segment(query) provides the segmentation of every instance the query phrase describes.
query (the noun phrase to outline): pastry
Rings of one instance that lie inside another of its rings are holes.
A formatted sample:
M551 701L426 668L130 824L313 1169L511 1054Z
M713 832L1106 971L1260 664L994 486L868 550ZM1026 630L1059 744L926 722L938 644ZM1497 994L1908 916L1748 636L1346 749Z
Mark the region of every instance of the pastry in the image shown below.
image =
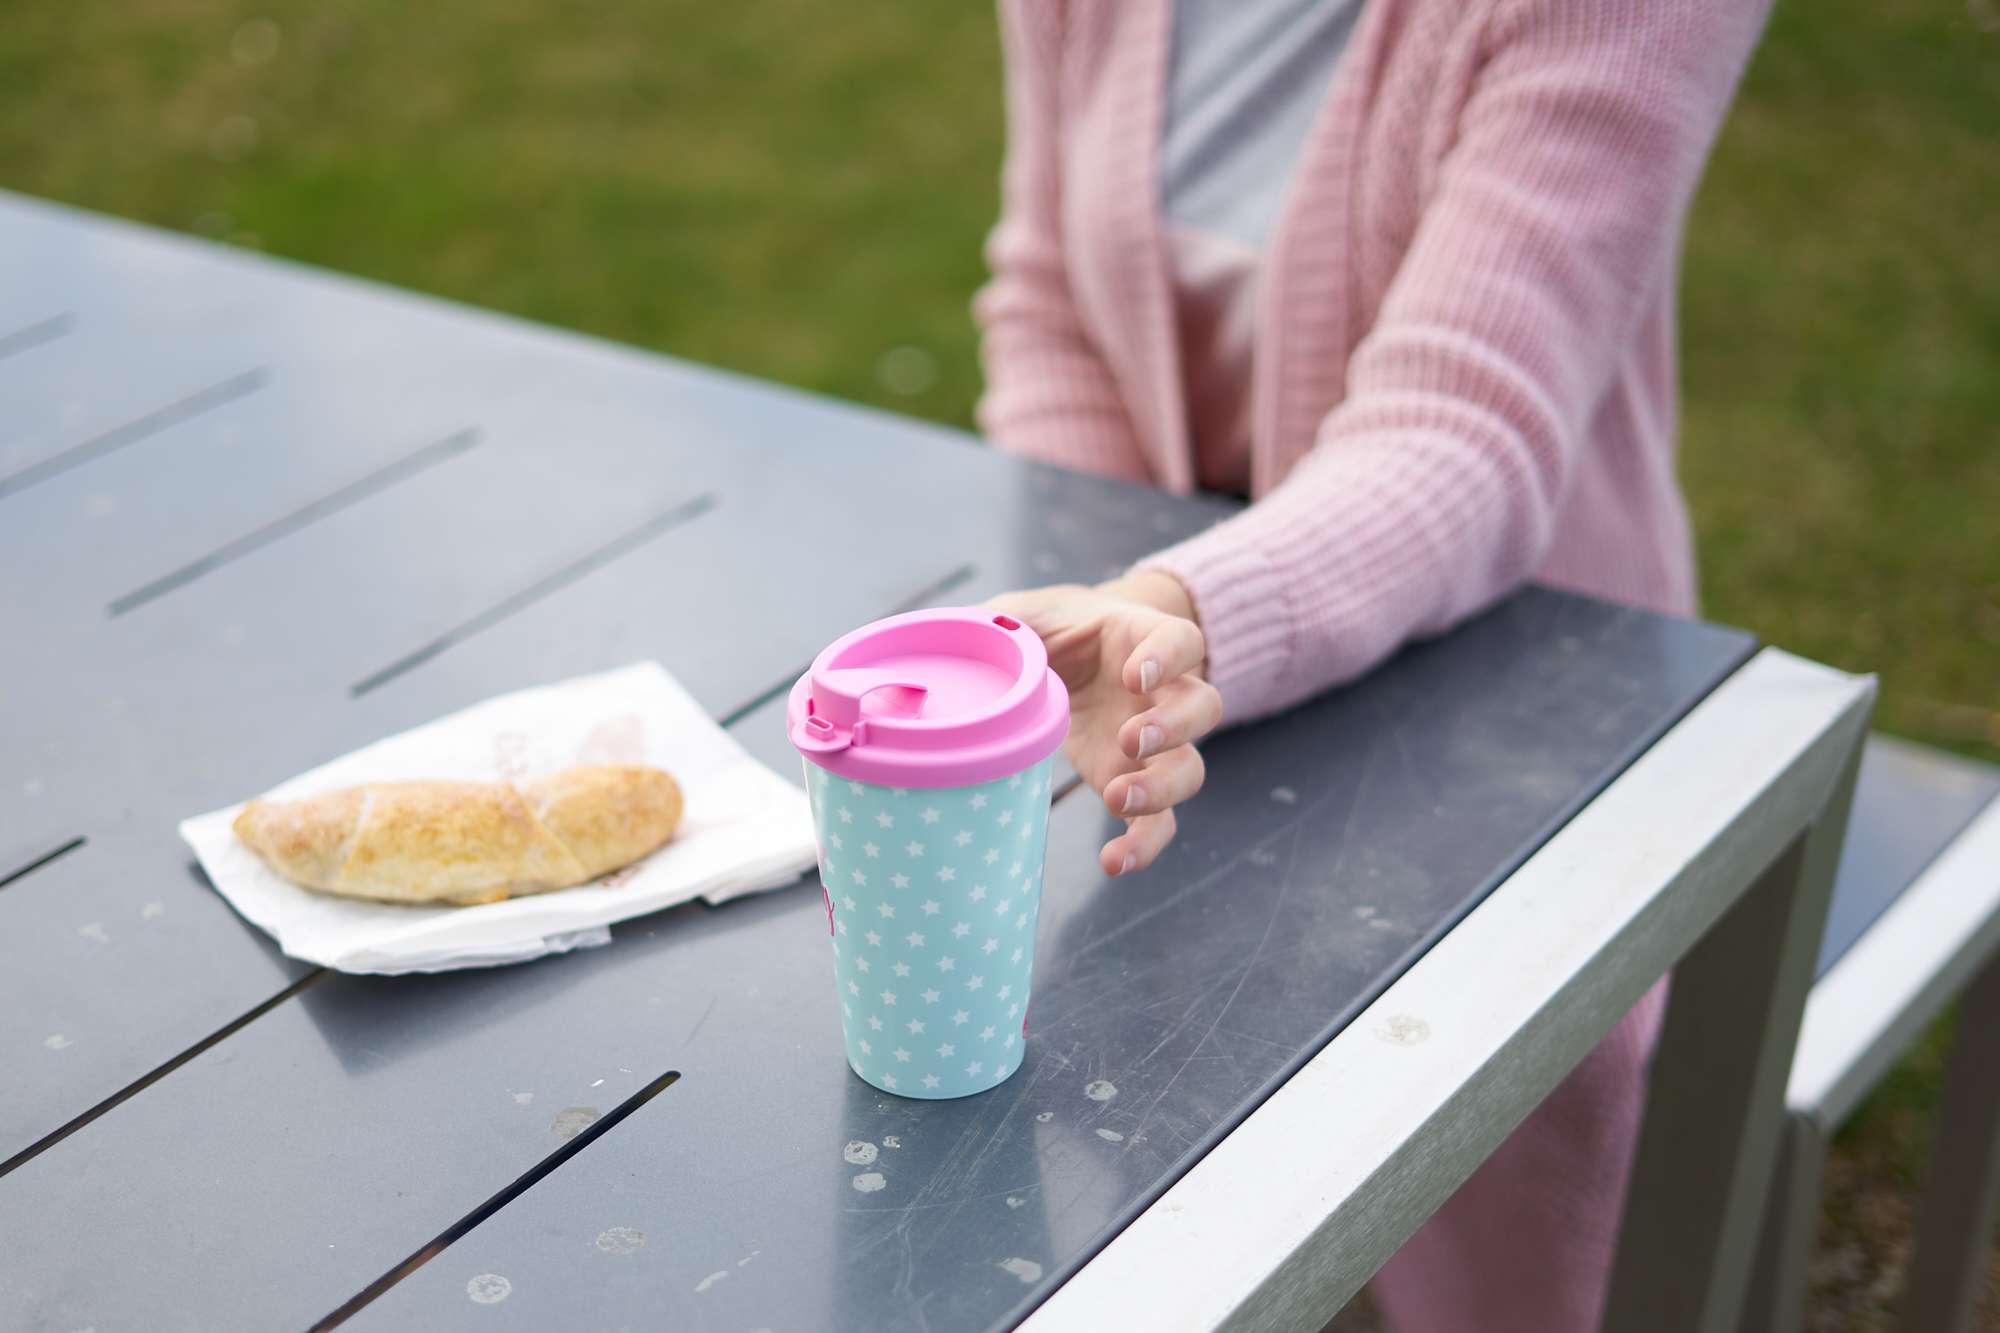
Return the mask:
M638 765L581 765L520 783L429 781L366 784L292 801L250 801L233 822L234 833L275 871L301 885L333 894L391 902L472 904L578 885L649 855L673 835L684 805L676 780L659 769Z

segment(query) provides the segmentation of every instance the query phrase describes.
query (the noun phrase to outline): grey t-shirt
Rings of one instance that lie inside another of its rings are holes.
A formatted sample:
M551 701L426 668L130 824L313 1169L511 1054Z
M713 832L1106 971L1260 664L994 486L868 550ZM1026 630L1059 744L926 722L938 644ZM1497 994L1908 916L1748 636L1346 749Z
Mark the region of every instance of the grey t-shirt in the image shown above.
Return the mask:
M1361 0L1176 0L1162 153L1163 207L1168 223L1218 235L1261 252L1270 237L1294 168L1361 7Z

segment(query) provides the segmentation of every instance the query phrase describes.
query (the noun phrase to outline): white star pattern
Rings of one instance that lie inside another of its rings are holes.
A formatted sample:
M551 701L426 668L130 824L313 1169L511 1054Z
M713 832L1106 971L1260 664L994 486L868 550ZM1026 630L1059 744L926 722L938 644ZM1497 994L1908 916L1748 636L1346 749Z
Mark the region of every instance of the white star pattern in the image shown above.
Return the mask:
M1033 930L1049 790L1046 766L969 788L934 788L900 793L868 783L833 779L813 765L808 782L821 849L821 881L849 891L832 895L834 960L850 1063L869 1083L893 1093L900 1084L915 1095L953 1097L992 1087L1021 1065L1021 1013L1029 994ZM850 826L891 831L849 843ZM935 924L899 922L898 913L940 918ZM933 1027L945 1027L952 1041L927 1038ZM972 914L973 904L993 912L991 919ZM928 880L935 897L912 891ZM955 987L953 1007L945 1007L946 987ZM898 794L910 799L899 809L892 803Z

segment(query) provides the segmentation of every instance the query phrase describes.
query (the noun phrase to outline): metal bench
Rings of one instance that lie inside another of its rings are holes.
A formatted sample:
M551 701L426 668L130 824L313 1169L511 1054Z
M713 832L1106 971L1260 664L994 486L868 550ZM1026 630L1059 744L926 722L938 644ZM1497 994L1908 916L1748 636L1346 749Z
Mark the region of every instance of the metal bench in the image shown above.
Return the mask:
M1866 746L1814 985L1806 1007L1788 1084L1785 1135L1774 1172L1757 1262L1741 1326L1745 1333L1799 1328L1809 1260L1817 1232L1827 1148L1833 1134L1914 1040L1957 997L1963 1000L1917 1220L1918 1237L1906 1276L1901 1326L1913 1333L1951 1333L1969 1328L1988 1252L1996 1185L2000 1185L2000 1070L1992 1037L2000 1021L2000 769L1876 736Z

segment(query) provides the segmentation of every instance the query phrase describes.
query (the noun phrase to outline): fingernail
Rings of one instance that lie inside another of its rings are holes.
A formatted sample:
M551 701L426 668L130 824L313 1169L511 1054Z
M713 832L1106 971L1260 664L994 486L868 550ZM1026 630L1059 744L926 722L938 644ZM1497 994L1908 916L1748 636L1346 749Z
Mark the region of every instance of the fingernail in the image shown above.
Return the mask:
M1149 659L1142 663L1141 672L1142 693L1151 694L1159 683L1161 670L1157 661Z
M1122 814L1129 814L1143 807L1148 797L1146 790L1142 785L1134 783L1128 787L1121 811Z
M1132 853L1127 853L1124 858L1120 868L1119 875L1129 874L1136 867L1136 855Z
M1163 741L1163 730L1155 725L1148 724L1143 726L1139 735L1138 757L1143 759L1158 751Z

